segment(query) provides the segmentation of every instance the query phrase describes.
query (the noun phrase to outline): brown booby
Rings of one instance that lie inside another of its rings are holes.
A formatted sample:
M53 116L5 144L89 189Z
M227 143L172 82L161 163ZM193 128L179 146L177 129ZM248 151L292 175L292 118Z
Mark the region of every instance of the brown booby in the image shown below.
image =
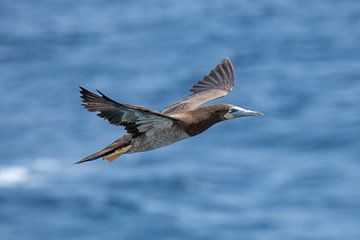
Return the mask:
M97 115L107 120L112 124L125 127L127 134L116 140L111 144L100 151L86 157L75 163L80 163L97 159L103 158L111 162L123 154L128 153L143 152L162 147L199 134L206 130L213 125L224 120L248 116L262 116L262 113L245 109L229 104L218 104L201 107L204 103L226 96L233 88L235 84L235 76L233 67L229 57L225 59L192 87L190 95L170 105L160 112L154 111L144 107L125 104L116 102L97 90L99 95L80 87L80 92L84 107L89 111L93 112L97 112Z

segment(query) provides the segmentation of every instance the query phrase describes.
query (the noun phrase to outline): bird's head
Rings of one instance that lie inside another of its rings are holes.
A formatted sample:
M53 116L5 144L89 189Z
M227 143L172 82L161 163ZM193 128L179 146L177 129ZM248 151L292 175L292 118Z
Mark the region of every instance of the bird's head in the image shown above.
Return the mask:
M225 120L227 120L240 117L253 116L263 116L264 114L260 112L249 110L236 106L232 105L228 105L226 113L223 116Z
M174 117L186 123L186 131L190 136L194 136L204 131L215 124L222 121L240 117L251 116L263 116L262 113L245 109L229 104L217 104L213 105L207 106L194 110L190 111L186 113L181 113L177 115L171 115Z

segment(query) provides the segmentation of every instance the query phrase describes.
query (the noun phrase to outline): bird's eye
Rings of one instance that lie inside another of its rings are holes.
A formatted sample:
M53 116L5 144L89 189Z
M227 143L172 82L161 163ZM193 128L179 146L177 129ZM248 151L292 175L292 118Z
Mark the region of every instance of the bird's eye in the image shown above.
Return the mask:
M233 108L229 108L228 112L231 113L233 113L237 111L237 110Z

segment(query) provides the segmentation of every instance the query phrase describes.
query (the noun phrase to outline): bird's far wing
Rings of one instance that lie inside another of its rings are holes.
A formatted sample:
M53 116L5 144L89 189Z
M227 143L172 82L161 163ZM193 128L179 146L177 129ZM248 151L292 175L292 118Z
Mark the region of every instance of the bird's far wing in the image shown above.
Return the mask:
M232 90L235 84L235 76L233 67L231 62L229 58L225 58L223 61L212 70L211 70L209 74L205 76L192 87L190 95L172 104L163 110L161 113L165 114L169 114L186 111L193 110L205 103L225 96Z
M81 97L83 100L83 106L91 112L98 112L97 115L107 120L112 124L120 126L124 126L127 132L134 135L137 135L141 133L144 133L151 129L156 128L168 127L172 126L173 122L177 120L165 115L140 106L133 106L125 104L119 103L109 98L99 91L100 96L81 87L80 88Z

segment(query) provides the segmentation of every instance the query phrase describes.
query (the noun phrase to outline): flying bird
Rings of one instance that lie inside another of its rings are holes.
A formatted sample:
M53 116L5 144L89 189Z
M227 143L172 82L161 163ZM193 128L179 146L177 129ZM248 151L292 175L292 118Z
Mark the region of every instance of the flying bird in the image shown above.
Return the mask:
M98 94L93 93L80 86L80 92L84 107L91 112L96 112L97 115L107 120L112 124L119 126L123 126L128 133L100 151L86 157L75 163L81 163L101 158L105 159L111 162L123 154L148 151L168 145L187 138L195 136L203 132L213 125L222 121L240 117L251 116L262 116L262 113L245 109L231 104L218 104L207 106L201 106L205 103L226 96L233 88L235 84L235 76L233 66L229 58L226 58L192 87L188 96L170 105L160 112L155 111L144 107L125 104L113 100L97 90Z

